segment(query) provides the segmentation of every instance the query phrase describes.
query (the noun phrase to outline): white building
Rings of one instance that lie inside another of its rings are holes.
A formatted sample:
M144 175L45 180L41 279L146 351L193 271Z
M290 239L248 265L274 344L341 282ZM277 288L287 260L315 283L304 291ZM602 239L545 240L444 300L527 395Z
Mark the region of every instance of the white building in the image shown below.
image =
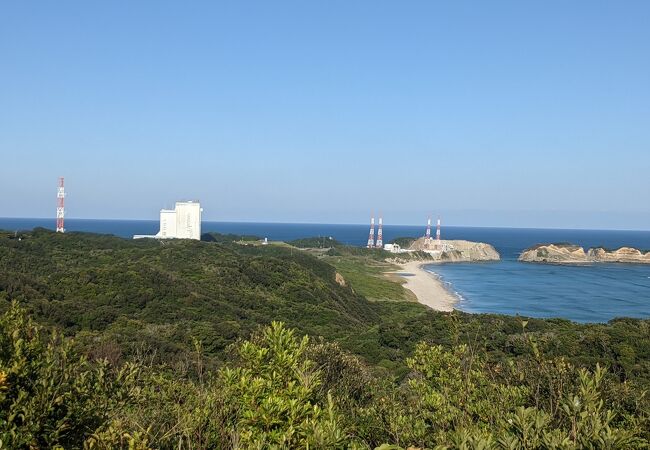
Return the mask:
M162 209L160 212L160 230L155 236L161 238L175 238L177 233L177 220L176 209L172 210Z
M393 253L400 253L404 252L398 244L385 244L383 248L387 251Z
M160 212L160 230L155 236L139 235L135 235L133 239L144 238L170 239L174 238L200 240L201 234L201 217L202 209L199 202L190 201L176 202L174 210L162 209Z

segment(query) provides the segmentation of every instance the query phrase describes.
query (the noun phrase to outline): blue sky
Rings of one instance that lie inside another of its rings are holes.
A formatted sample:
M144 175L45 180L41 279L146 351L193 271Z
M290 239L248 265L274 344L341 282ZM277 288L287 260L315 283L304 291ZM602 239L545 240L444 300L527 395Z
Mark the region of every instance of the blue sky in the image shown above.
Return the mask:
M208 220L283 221L342 223L365 223L371 211L382 211L387 223L421 223L428 214L441 215L452 225L650 229L650 1L452 1L272 1L205 2L125 1L98 2L65 1L3 2L0 6L0 184L3 194L1 217L53 217L57 176L66 176L68 216L83 218L157 218L157 211L179 199L200 199Z

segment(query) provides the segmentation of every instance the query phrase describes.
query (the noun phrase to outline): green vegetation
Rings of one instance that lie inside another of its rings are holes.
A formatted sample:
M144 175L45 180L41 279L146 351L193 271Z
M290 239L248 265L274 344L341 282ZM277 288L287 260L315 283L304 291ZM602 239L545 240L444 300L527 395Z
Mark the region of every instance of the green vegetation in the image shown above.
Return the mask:
M287 242L289 244L299 248L314 248L325 249L339 247L343 246L343 244L337 240L331 237L326 237L315 237L299 239Z
M361 247L341 246L343 247L331 248L327 253L328 256L361 257L365 258L369 260L383 261L392 256L392 254L382 249Z
M357 257L329 256L324 260L333 265L349 284L353 287L354 291L371 300L416 301L414 295L409 291L402 287L402 281L396 276L387 276L386 272L399 270L398 266L380 260Z
M39 323L59 328L64 334L75 337L77 343L86 353L127 360L145 349L154 350L158 362L176 361L193 351L193 341L200 340L208 365L215 365L224 359L226 347L274 320L282 321L299 332L335 341L372 364L389 368L399 375L408 371L404 361L422 340L448 346L455 342L484 342L491 357L521 356L519 319L507 316L436 313L415 302L391 301L369 301L362 293L376 299L404 300L404 289L379 274L390 264L380 258L382 251L344 247L336 249L346 256L315 256L288 246L252 246L229 242L126 240L111 236L77 233L58 234L38 228L16 240L13 233L0 234L0 308L6 309L12 300L19 301ZM650 321L623 319L606 324L581 325L562 320L531 320L528 329L539 337L540 345L553 356L566 356L578 364L594 369L597 362L611 367L621 379L650 381L650 345L647 338ZM337 269L347 281L344 287L336 281Z
M116 346L115 352L129 357L142 347L153 348L161 361L174 359L190 350L194 339L201 341L210 359L219 359L228 345L273 320L282 320L304 332L332 339L346 339L351 329L365 329L378 320L378 311L360 295L335 282L335 268L302 252L279 246L249 246L232 243L171 240L163 241L149 239L132 241L109 236L80 233L57 234L44 230L36 230L20 239L0 238L0 299L18 300L42 323L59 327L68 335L76 335L79 342L99 351ZM7 301L0 303L0 309L8 306Z
M426 252L418 251L398 254L394 254L385 250L361 247L345 246L340 246L338 247L329 249L326 254L329 256L348 257L359 257L365 260L373 260L383 262L387 260L397 258L404 261L413 260L426 260L431 258Z
M394 255L382 251L339 246L317 257L289 246L242 245L241 236L215 236L214 242L137 240L82 233L57 234L41 229L18 236L0 232L0 307L5 313L0 322L0 448L218 448L372 448L384 445L453 448L633 448L648 445L650 373L650 320L616 319L607 324L577 324L564 320L523 320L517 317L434 312L409 299L403 287L382 275ZM345 277L345 286L336 279L337 272Z
M223 234L214 232L209 232L201 235L201 240L207 242L231 243L232 242L256 242L262 240L260 237L252 235Z
M439 345L419 344L407 364L412 373L408 382L400 384L375 376L359 359L340 350L336 344L299 339L294 332L276 321L234 349L232 361L218 370L204 370L198 343L195 358L188 360L183 370L169 371L140 359L118 367L104 359L90 361L77 354L66 338L39 330L15 303L0 320L0 448L138 449L243 448L366 448L397 449L415 445L420 448L549 449L607 448L612 449L648 448L648 413L625 404L624 400L636 401L605 382L605 371L599 367L592 371L577 369L561 359L544 359L539 353L516 364L488 364L475 347L459 345L446 349ZM617 394L619 400L605 404L604 398Z
M417 238L409 237L400 237L393 239L390 243L399 245L399 246L404 249L408 249L411 245L416 239Z

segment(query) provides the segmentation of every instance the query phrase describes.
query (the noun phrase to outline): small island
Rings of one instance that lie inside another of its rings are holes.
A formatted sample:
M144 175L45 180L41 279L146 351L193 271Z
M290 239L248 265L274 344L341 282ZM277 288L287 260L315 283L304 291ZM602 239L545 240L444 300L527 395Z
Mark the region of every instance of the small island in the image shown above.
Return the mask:
M583 247L577 245L566 243L552 243L550 244L538 244L523 251L519 257L519 261L526 262L554 264L578 264L601 263L619 263L650 264L650 251L644 251L634 248L628 247L624 247L614 250L607 249L603 247L599 247L591 248L586 251Z

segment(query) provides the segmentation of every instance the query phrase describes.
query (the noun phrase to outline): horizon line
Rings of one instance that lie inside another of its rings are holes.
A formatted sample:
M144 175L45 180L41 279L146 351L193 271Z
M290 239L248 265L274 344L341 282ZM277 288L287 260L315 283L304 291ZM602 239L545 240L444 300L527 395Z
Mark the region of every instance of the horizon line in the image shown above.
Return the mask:
M564 230L569 231L573 230L580 231L618 231L641 232L650 232L650 229L605 228L589 228L579 227L575 228L559 227L492 226L488 225L444 225L444 221L442 227L461 228L515 229L530 230ZM276 221L233 220L206 220L201 221L205 223L246 224L267 224L290 225L320 225L343 226L369 226L369 223L339 223L317 222L298 222ZM140 219L118 218L90 218L66 217L66 220L105 221L124 221L147 222L159 222L159 219ZM57 218L51 217L0 217L0 220L6 219L15 220L50 220L55 223ZM422 227L426 228L426 222L422 224L386 223L382 225L391 227L395 226L406 227Z

